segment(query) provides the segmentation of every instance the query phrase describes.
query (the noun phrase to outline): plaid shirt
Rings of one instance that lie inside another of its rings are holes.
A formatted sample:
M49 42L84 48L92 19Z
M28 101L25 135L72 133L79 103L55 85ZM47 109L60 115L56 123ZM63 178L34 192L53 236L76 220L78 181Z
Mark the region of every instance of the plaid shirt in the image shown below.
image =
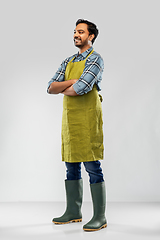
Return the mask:
M73 87L75 91L78 95L82 95L92 90L94 84L96 84L98 92L99 90L100 92L101 88L100 83L102 79L102 75L104 67L104 63L102 58L99 54L94 51L87 59L85 64L85 67L82 74L76 83L73 84ZM77 62L83 60L85 60L86 58L93 49L92 47L90 48L78 56L78 54L76 54L64 60L53 77L48 83L47 93L49 87L52 82L58 82L65 81L65 70L67 65L69 61L75 57L73 61L73 62Z

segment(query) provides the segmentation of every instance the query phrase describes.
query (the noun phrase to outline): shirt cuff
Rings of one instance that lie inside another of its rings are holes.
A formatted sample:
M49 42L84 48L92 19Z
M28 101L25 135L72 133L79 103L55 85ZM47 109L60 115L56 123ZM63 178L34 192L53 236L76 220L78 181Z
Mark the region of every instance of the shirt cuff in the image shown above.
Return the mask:
M52 82L54 82L54 80L51 80L48 82L47 93L49 93L48 90Z
M77 82L73 84L73 88L75 92L79 95L83 95L85 93L83 92L82 91L80 88L80 87Z
M49 90L49 86L48 85L47 92L48 93L49 93L48 90Z

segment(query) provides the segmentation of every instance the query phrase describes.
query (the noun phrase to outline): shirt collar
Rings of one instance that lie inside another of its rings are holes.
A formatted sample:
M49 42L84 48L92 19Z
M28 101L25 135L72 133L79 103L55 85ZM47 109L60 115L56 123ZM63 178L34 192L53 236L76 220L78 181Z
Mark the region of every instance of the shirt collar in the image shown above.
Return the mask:
M76 57L85 59L88 55L89 53L90 55L90 53L93 49L93 47L91 47L84 52L78 56L78 53Z

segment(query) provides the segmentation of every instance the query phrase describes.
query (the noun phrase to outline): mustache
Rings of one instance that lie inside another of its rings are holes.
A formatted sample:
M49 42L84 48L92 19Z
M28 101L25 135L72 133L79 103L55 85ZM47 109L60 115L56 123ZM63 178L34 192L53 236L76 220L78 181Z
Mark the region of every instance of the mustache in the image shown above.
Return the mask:
M81 40L81 38L75 37L74 40L77 40L75 39L80 40Z

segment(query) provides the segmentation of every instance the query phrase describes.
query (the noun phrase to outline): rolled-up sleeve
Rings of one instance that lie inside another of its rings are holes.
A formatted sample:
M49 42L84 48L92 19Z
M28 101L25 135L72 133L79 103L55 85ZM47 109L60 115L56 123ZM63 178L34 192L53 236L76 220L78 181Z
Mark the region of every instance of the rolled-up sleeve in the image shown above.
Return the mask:
M68 63L68 59L65 59L61 64L59 68L58 69L55 74L48 83L47 91L48 93L48 90L52 82L61 82L65 80L65 74L66 66Z
M78 80L74 85L73 83L73 87L75 91L78 95L82 95L91 91L95 83L97 84L97 87L102 79L102 75L104 67L104 63L103 60L99 54L92 54L91 56L87 58L85 65L85 67L82 74ZM97 89L100 90L100 89L101 88Z

